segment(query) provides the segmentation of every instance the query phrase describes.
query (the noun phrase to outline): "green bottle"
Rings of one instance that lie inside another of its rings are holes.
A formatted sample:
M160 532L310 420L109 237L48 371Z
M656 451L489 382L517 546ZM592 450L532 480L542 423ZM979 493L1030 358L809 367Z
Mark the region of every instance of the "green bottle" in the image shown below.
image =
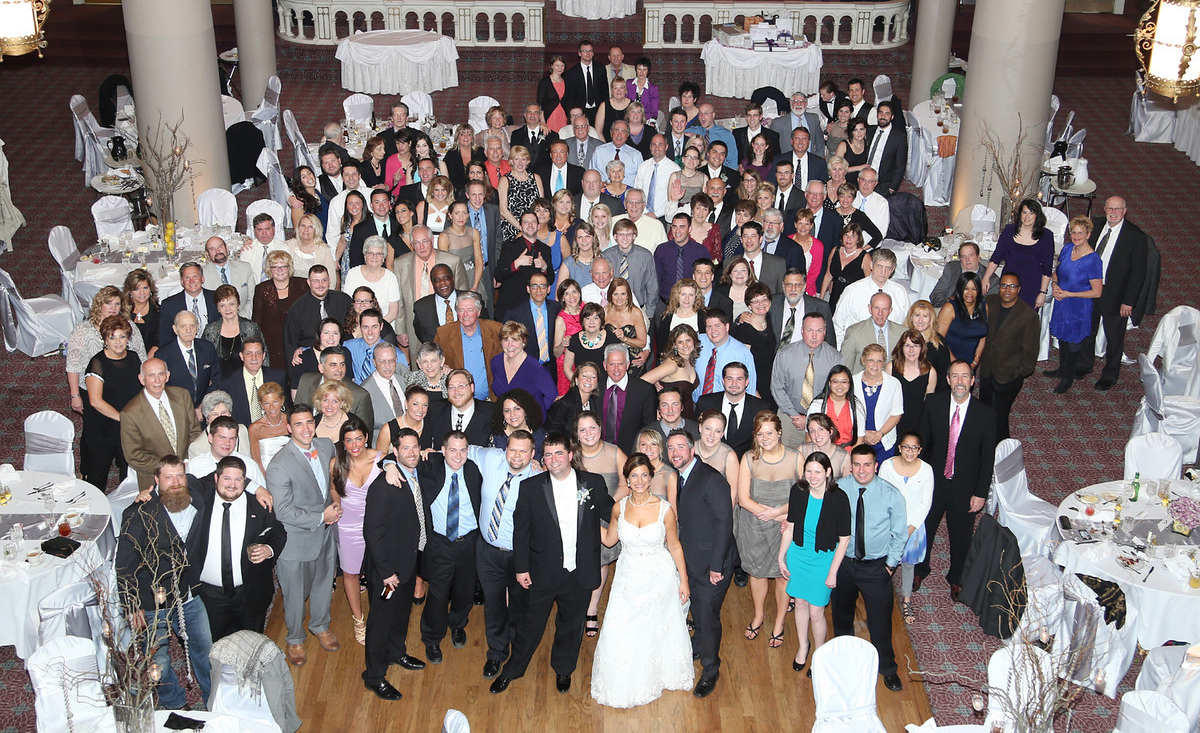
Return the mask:
M1137 503L1140 492L1140 472L1135 473L1135 477L1132 482L1132 490L1133 492L1130 501Z

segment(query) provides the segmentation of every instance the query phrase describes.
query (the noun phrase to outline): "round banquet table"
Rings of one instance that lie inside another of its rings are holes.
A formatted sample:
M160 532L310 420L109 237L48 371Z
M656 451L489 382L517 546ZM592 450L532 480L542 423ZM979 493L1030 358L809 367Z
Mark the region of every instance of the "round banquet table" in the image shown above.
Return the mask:
M557 0L557 8L563 15L594 20L620 18L636 13L637 0L610 0L606 2L598 2L594 0Z
M24 659L38 647L38 603L52 591L85 578L91 570L111 563L115 555L116 543L108 499L100 489L80 480L50 473L18 471L15 478L3 479L12 491L13 498L8 504L0 507L0 532L6 535L14 523L22 523L25 538L15 560L0 559L0 645L14 645L18 656ZM82 543L72 556L65 559L46 555L39 565L30 565L24 559L27 552L38 547L44 540L58 536L58 528L44 528L43 517L47 512L40 494L33 494L31 490L48 485L60 499L54 509L59 516L69 509L81 511L84 515L82 525L72 530L70 537ZM78 501L68 501L82 494Z
M780 89L815 93L820 82L820 72L822 65L822 51L816 44L771 52L760 52L749 49L726 46L714 39L704 44L701 55L706 69L706 88L708 93L716 96L749 99L755 90L764 86L774 86Z
M1068 572L1080 573L1116 582L1126 594L1126 602L1137 610L1136 632L1139 645L1148 649L1160 646L1170 640L1200 643L1200 590L1188 588L1186 574L1182 579L1176 575L1194 563L1186 553L1196 553L1200 542L1200 530L1194 530L1190 538L1174 533L1165 522L1167 511L1158 498L1149 494L1144 484L1138 503L1123 502L1122 523L1114 537L1098 541L1082 541L1078 533L1080 527L1089 528L1097 522L1112 522L1115 503L1105 497L1105 493L1121 492L1127 482L1113 481L1087 487L1068 495L1059 508L1057 516L1070 518L1072 529L1064 531L1056 518L1056 527L1063 541L1055 551L1053 559ZM1135 550L1124 545L1133 537L1145 541L1148 532L1153 532L1157 539L1156 558L1144 558L1137 567L1130 568L1116 560L1120 555L1131 556ZM1189 481L1170 481L1172 495L1200 499L1200 489ZM1094 517L1086 517L1080 496L1093 495L1100 498ZM1172 551L1175 557L1164 558Z
M432 32L416 30L382 30L357 33L340 41L335 56L342 64L342 86L348 90L370 94L405 94L415 91L433 92L458 85L457 61L458 54L452 38Z

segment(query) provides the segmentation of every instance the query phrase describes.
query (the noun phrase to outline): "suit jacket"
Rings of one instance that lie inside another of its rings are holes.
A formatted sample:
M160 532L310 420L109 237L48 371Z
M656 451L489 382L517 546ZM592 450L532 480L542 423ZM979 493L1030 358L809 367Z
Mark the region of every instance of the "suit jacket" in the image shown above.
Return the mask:
M863 371L861 356L863 348L873 343L877 343L876 327L873 321L869 318L853 324L846 329L843 340L841 351L844 364L855 374ZM906 329L903 325L887 320L888 346L886 360L890 359L891 350L899 341Z
M411 580L416 572L419 549L420 523L412 490L405 472L401 470L401 486L395 487L387 482L385 475L380 474L367 490L363 531L365 550L363 572L380 584L386 578L396 575L401 585ZM431 533L433 525L428 503L423 501L424 524Z
M711 289L706 303L704 307L707 309L720 309L732 318L733 308L732 300L727 293L720 290L715 284ZM698 333L703 332L703 321L701 321L701 328L697 329Z
M486 241L481 241L481 247L486 249L488 264L488 272L484 278L490 277L495 263L498 259L503 241L500 234L501 230L501 219L498 206L494 203L485 202L483 206L483 215L487 232ZM485 281L480 281L482 286Z
M821 270L819 274L818 287L823 280L828 268L828 263L831 251L840 245L840 239L843 226L841 217L834 211L828 208L824 208L820 216L821 220L819 225L813 233L816 238L821 241L825 248L821 264ZM786 218L785 220L785 232L786 230Z
M590 136L581 144L576 137L572 137L564 139L568 146L568 162L575 165L579 165L579 149L581 145L584 147L584 169L590 166L593 153L604 142Z
M1147 237L1141 229L1126 219L1122 223L1120 232L1115 242L1106 242L1106 248L1113 248L1103 285L1101 296L1095 300L1093 307L1099 310L1101 315L1110 316L1119 315L1121 305L1136 306L1145 283L1147 264ZM1104 217L1096 217L1089 241L1095 249L1107 224Z
M461 326L456 322L439 327L434 341L443 349L446 365L453 369L465 369L465 364L462 340ZM499 333L502 325L496 321L480 318L478 322L478 327L482 335L481 339L487 371L489 386L492 380L491 363L494 356L501 353Z
M906 172L908 149L907 131L901 126L897 126L893 123L891 132L888 136L880 160L878 175L879 180L877 190L882 195L889 196L899 190ZM874 130L867 142L868 150L874 135Z
M244 494L247 502L245 529L243 537L231 538L233 557L240 557L242 585L246 607L256 612L265 612L275 594L273 573L276 562L287 541L287 531L272 510L264 508L251 494ZM205 497L204 505L194 520L188 543L189 562L196 568L197 578L202 573L210 541L209 529L215 507L224 500L216 494L214 474L199 478L188 475L189 487L194 493L198 491ZM246 548L254 544L267 544L274 554L265 561L255 564L250 561Z
M199 405L204 396L208 393L213 382L220 377L220 368L216 346L206 340L198 337L193 340L193 348L197 369L197 376L194 381L187 366L187 359L176 337L161 345L155 356L166 363L169 373L168 385L182 388L188 392L194 405Z
M326 173L322 172L318 177L318 188L326 200L332 199L340 192L335 186L332 180Z
M442 325L439 317L444 309L444 304L440 303L435 293L417 299L413 306L413 331L419 343L430 343L435 341L437 329ZM460 297L470 291L464 290L456 290L456 294ZM480 314L480 318L488 318L486 307ZM411 347L411 335L410 338L410 353L416 353Z
M213 389L221 389L230 394L233 402L233 408L232 417L241 424L248 426L252 421L251 417L250 398L247 392L243 374L245 369L238 369L226 377L214 382ZM274 382L280 385L284 390L285 398L289 391L289 386L286 374L283 370L265 366L260 369L261 380L260 385L270 382Z
M290 441L274 455L266 470L267 483L274 498L274 510L277 518L287 529L287 542L278 558L296 562L307 562L316 559L329 534L338 532L334 525L326 525L323 520L323 512L332 502L333 489L328 480L328 467L335 455L334 443L326 438L314 437L312 445L318 452L317 460L326 477L326 492L322 492L308 460L294 441Z
M120 529L121 540L117 546L115 566L119 587L130 589L136 596L141 610L152 612L158 605L154 598L156 587L163 586L168 594L165 606L170 607L176 600L172 584L162 582L173 567L180 571L179 588L181 592L195 588L199 584L200 565L188 561L200 534L198 528L199 514L193 521L192 528L185 542L179 535L156 491L147 502L134 502L124 511ZM189 482L189 491L193 504L201 514L205 509L205 499L203 493Z
M375 425L375 414L373 402L367 390L347 378L340 382L348 389L352 396L353 402L349 412L361 418L365 424L371 426ZM301 376L296 389L296 402L312 405L312 398L316 388L324 382L324 376L319 372L310 372ZM347 364L347 377L351 376L350 365Z
M763 410L770 410L769 404L765 400L747 393L743 397L738 413L738 426L731 432L727 427L725 435L725 442L735 451L739 458L751 447L753 438L753 428L754 416ZM702 395L696 403L696 416L710 410L721 412L724 398L724 392L715 392L707 395Z
M488 445L495 404L496 403L474 399L474 412L470 421L462 430L468 436L469 445L482 446ZM445 437L454 427L452 423L453 405L447 400L438 400L431 408L426 420L425 432L429 437L433 448L438 449L442 447Z
M171 339L176 338L173 328L175 316L183 310L188 310L185 299L187 293L182 291L161 301L160 305L158 341L157 345L161 346ZM203 289L202 293L206 306L208 321L221 320L216 308L213 290ZM147 349L151 348L152 344L146 344Z
M788 267L784 258L778 255L771 254L763 251L760 256L761 261L759 263L760 269L756 278L762 282L774 293L782 292L783 279Z
M788 235L782 235L776 245L774 254L783 259L787 269L799 269L807 274L807 260L803 248L798 244ZM793 193L795 193L795 187L793 187Z
M581 180L585 169L570 161L569 155L564 183L569 192L577 199L581 195L582 189ZM553 182L552 178L555 174L548 155L535 172L541 179L548 198L552 195Z
M954 294L957 283L963 272L961 260L952 260L946 263L942 274L928 298L935 308L940 309ZM998 292L1000 277L994 277L991 282L987 295L991 295ZM986 263L981 261L975 272L981 279L986 270Z
M805 206L804 190L808 182L815 180L822 182L826 182L828 178L827 164L824 158L808 151L805 155L805 163L807 167L807 181L802 181L797 170L793 190L798 195L789 198L789 204L788 211L793 212L793 216L785 216L785 225L790 222L794 230L794 212L798 208ZM775 157L772 163L771 174L773 184L774 182L775 168L782 162L792 162L795 167L796 161L793 157L793 153L789 151Z
M395 321L397 332L408 334L410 353L414 354L420 344L414 326L415 311L414 306L417 299L424 297L414 290L414 280L417 261L415 252L397 257L393 265L393 270L398 282L400 292L398 313ZM434 250L434 264L430 265L430 271L438 264L448 265L453 272L456 290L465 290L469 284L465 268L461 258L449 252ZM433 292L431 283L429 293Z
M972 496L986 498L989 492L994 466L996 439L996 418L993 409L978 399L972 397L969 401L966 415L962 422L955 452L954 477L949 479L944 478L949 432L951 391L937 392L928 396L919 429L922 440L924 460L933 468L935 476L934 493L944 495L951 507L959 511L966 511Z
M374 216L365 211L366 217L352 230L350 242L347 247L350 253L350 268L365 264L365 258L363 252L363 245L368 237L379 234ZM387 241L392 249L392 253L396 259L409 252L409 247L400 234L400 227L393 215L389 214L387 226L388 234Z
M802 327L802 320L805 315L814 312L822 314L825 318L826 324L826 333L825 340L830 346L837 347L836 338L832 322L832 316L827 302L820 298L804 295L802 300L797 306L797 321L794 328L798 332ZM790 314L785 308L786 302L786 296L781 293L777 293L773 297L769 316L777 341L781 338L783 329Z
M447 468L442 454L433 453L419 463L417 468L420 487L425 506L431 506L442 490L446 480ZM481 503L482 475L477 465L468 459L461 469L465 483L465 489L470 499L472 510L477 521L488 522L489 516L481 517ZM429 533L433 532L433 523L426 525Z
M582 109L586 108L585 81L584 73L580 64L576 64L565 70L563 76L565 87L563 102L564 108L569 109L576 106ZM591 111L591 119L600 106L609 98L609 87L603 65L594 60L591 67L591 74L595 107Z
M627 213L622 200L612 196L602 191L599 196L596 202L598 204L603 204L609 207L613 217ZM582 194L577 202L580 212L582 212Z
M528 126L521 126L512 132L510 136L510 146L520 145L525 147L529 150L531 158L529 168L534 171L550 160L549 152L551 144L559 139L558 133L547 128L539 132L539 143L535 146L531 144Z
M289 364L296 348L313 347L315 331L321 319L320 312L320 304L317 298L309 292L297 299L288 311L284 327L283 337L285 356ZM351 295L330 289L325 296L325 307L327 315L343 323L352 303Z
M748 127L733 128L732 132L738 149L743 158L748 158L752 150L750 144L751 141L748 136ZM777 153L780 149L780 135L778 131L774 130L767 126L761 126L760 133L767 139L769 144L768 155L772 153Z
M384 395L381 388L373 377L368 377L362 384L360 388L364 390L367 395L374 421L366 423L372 427L371 445L375 444L382 426L398 416L393 410L389 398ZM404 390L397 388L402 400L404 395Z
M660 419L656 419L644 426L643 429L648 429L657 432L663 439L665 445L666 440L670 432L675 429L683 429L697 441L700 439L700 431L699 426L696 420L685 418L681 418L681 424L675 428L665 429Z
M495 266L494 277L500 284L500 288L495 297L494 310L497 314L506 313L524 300L528 299L527 287L532 273L539 272L546 275L549 284L553 286L555 273L551 265L552 258L549 246L538 241L533 248L535 260L539 255L545 263L545 269L539 269L533 264L523 266L513 269L514 261L528 250L523 236L518 236L504 244Z
M719 210L716 215L714 223L720 228L722 241L728 236L733 224L733 209L737 202L736 196L730 196L731 192L727 191L726 195Z
M653 386L638 377L630 375L627 380L624 409L621 420L617 427L617 446L629 456L636 451L635 442L637 433L644 427L657 420L657 403L656 392ZM600 408L601 428L605 423L608 406L605 399L608 385L607 374L602 373L598 395Z
M825 145L824 128L818 115L812 112L806 112L804 116L804 123L810 134L809 152L819 156L825 154ZM792 153L791 136L793 130L791 123L791 110L785 110L771 122L770 128L779 134L779 147L776 148L780 153Z
M535 360L539 357L535 322L533 314L531 301L527 300L511 309L505 316L504 321L515 321L525 326L530 334L525 349L527 354ZM552 367L556 367L556 360L553 354L555 321L560 311L560 306L558 302L553 300L546 300L547 320L545 326L547 333L548 350L550 357L549 363Z
M121 446L128 464L137 474L139 489L148 489L154 485L154 471L158 460L167 455L185 457L189 446L200 434L201 428L195 414L194 406L186 390L177 387L167 386L165 392L172 414L176 436L176 446L169 442L156 413L152 408L143 390L131 399L121 411L120 430Z
M600 475L575 469L575 479L585 498L572 504L577 510L572 517L558 517L550 472L544 472L523 480L514 515L514 539L513 569L517 574L529 573L535 585L541 578L552 577L562 571L564 561L561 522L570 521L576 523L576 574L582 587L591 590L600 586L600 572L601 522L611 519L613 502Z
M686 481L679 488L676 503L679 526L679 536L689 577L695 580L707 582L709 572L715 572L727 575L732 572L733 536L732 532L733 520L729 483L722 475L698 457Z
M251 318L252 312L254 289L258 282L257 273L253 273L250 265L242 261L230 258L226 264L229 282L239 291L239 316L246 318ZM202 268L205 282L209 283L214 289L222 283L219 271L215 264L208 262Z
M827 101L822 99L818 101L818 111L823 120L827 122L836 119L836 110L842 100L848 100L848 97L843 94L839 93L834 95L833 99Z
M1039 349L1040 331L1040 320L1036 311L1019 297L1001 324L1000 319L1003 309L999 295L987 296L986 302L989 327L980 362L980 376L1002 383L1011 382L1018 378L1031 376L1036 368Z

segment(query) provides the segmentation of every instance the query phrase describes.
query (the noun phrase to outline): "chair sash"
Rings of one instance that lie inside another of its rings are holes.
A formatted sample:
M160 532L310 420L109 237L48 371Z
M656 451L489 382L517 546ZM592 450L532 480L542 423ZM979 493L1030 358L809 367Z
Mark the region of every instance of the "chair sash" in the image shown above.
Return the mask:
M26 433L26 455L51 455L69 452L72 447L72 441L52 436L35 433Z
M994 479L997 484L1003 483L1013 479L1025 471L1023 452L1023 446L1019 443L1009 455L1004 458L995 465Z

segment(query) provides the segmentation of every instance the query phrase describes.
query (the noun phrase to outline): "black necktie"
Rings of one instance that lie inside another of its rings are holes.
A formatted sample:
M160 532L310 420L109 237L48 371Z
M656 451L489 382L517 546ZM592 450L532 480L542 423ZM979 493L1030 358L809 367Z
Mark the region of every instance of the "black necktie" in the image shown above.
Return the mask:
M223 505L224 509L221 528L221 574L223 591L227 597L234 594L234 578L232 560L230 519L231 502L225 501Z
M456 423L455 430L461 432L463 428L463 414L458 412Z
M737 413L736 409L737 405L735 403L731 403L728 415L728 421L726 435L730 440L736 431L738 426Z
M1105 252L1112 229L1110 228L1106 228L1103 235L1099 241L1096 250L1097 254L1102 256Z
M864 494L867 487L860 487L856 510L855 527L855 547L856 559L861 560L865 559L865 517Z

